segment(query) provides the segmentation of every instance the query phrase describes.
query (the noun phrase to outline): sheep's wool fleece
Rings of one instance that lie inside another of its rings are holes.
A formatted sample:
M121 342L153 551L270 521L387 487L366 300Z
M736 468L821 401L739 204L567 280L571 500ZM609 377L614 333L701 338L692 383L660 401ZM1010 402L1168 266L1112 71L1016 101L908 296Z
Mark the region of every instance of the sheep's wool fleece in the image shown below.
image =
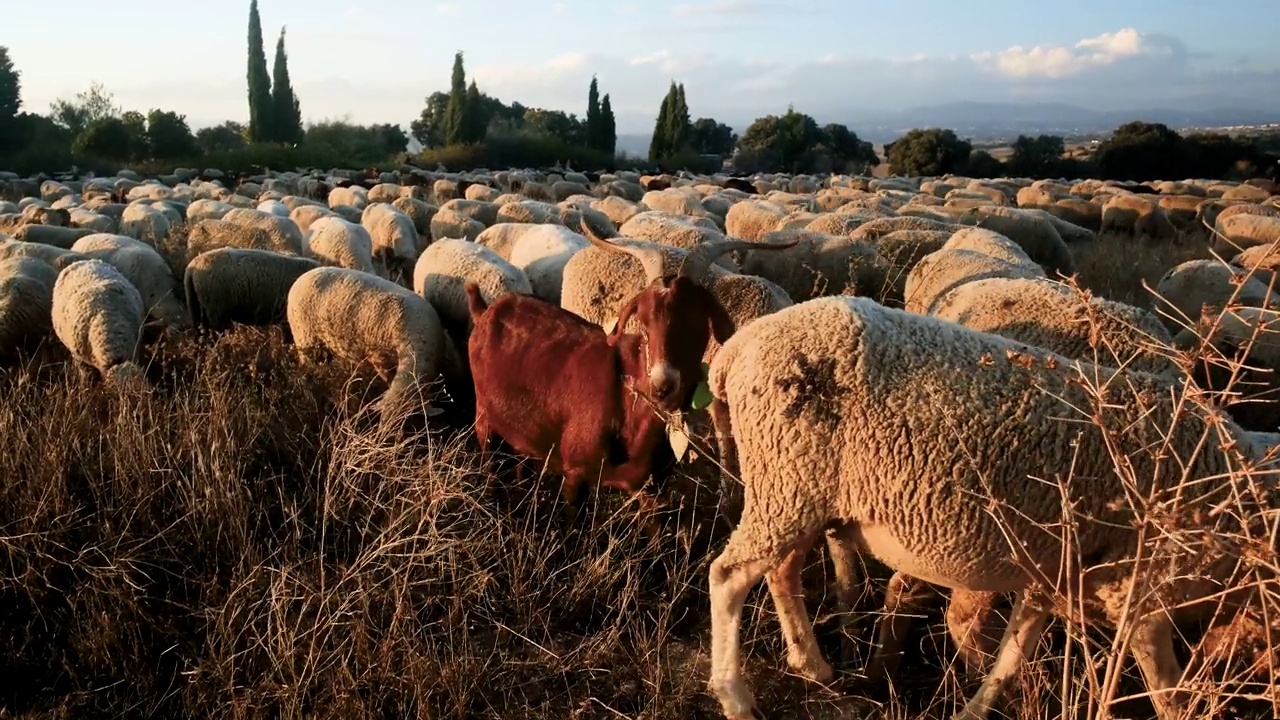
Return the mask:
M8 350L10 345L26 336L45 334L50 330L50 318L53 286L56 282L57 272L53 267L38 259L31 257L15 257L7 260L0 260L0 353Z
M773 555L802 533L819 531L830 519L858 523L867 550L892 568L933 584L993 592L1018 592L1031 581L1009 548L1009 537L1024 539L1023 550L1052 579L1064 554L1060 535L1035 529L1061 522L1063 501L1073 503L1079 523L1073 545L1084 558L1113 559L1131 553L1136 536L1130 510L1099 428L1080 416L1095 407L1077 378L1106 378L1117 371L1082 363L1080 371L1065 357L934 318L883 307L866 298L838 297L809 301L759 319L735 334L710 364L710 391L729 405L748 502L724 555L730 564ZM1140 498L1156 483L1169 488L1183 476L1180 462L1157 463L1154 453L1137 451L1168 431L1174 392L1172 381L1132 372L1112 385L1105 425L1118 432L1120 451L1129 452ZM1195 479L1227 473L1227 453L1214 441L1193 455L1206 425L1202 409L1186 409L1172 432L1171 444ZM1074 479L1062 489L1030 478L1057 479L1074 467ZM1198 490L1225 496L1228 483L1197 483ZM1096 580L1116 582L1125 571L1101 567ZM1226 433L1242 432L1232 421L1222 420ZM988 497L1006 504L994 513ZM1197 490L1183 489L1189 501Z
M398 284L364 272L341 268L321 267L303 274L294 284L288 295L287 318L297 347L323 346L343 359L353 362L369 359L381 370L395 370L397 383L388 393L400 391L419 380L430 381L436 377L442 355L443 330L437 313L425 299Z
M90 365L105 373L113 367L134 359L145 312L142 298L136 287L117 269L104 261L92 259L72 263L60 273L54 285L52 301L52 325L55 335L77 361Z
M486 303L490 304L503 295L510 293L532 294L533 290L525 273L500 257L490 248L462 239L442 239L429 246L416 263L413 280L414 290L429 301L446 323L467 328L470 319L464 282L468 280L476 282Z
M1158 349L1171 345L1172 337L1156 316L1140 308L1099 298L1091 298L1089 303L1065 284L1042 278L991 278L963 284L938 300L932 313L935 317L956 322L967 327L1043 348L1068 357L1149 372L1173 373L1177 366ZM1097 335L1095 348L1090 341L1095 329Z

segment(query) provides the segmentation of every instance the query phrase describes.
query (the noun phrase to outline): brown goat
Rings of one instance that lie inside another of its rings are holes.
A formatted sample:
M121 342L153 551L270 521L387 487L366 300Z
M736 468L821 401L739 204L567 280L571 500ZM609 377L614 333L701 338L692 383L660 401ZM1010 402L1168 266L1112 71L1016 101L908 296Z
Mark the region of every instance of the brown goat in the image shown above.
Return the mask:
M638 494L651 474L659 490L676 462L665 434L665 421L654 408L669 412L688 409L701 376L701 358L712 335L722 344L735 332L734 322L717 298L699 282L717 256L747 246L759 249L761 244L732 241L704 244L688 252L676 276L663 277L661 255L648 249L617 246L583 230L589 241L603 248L636 256L651 282L624 306L612 333L560 307L529 295L507 294L487 307L476 283L465 284L473 327L468 346L476 399L475 432L484 457L492 434L498 435L520 455L545 461L549 471L564 476L562 491L572 523L591 479L596 484ZM633 316L643 328L638 335L623 331ZM643 506L654 507L657 498L645 493L639 498Z

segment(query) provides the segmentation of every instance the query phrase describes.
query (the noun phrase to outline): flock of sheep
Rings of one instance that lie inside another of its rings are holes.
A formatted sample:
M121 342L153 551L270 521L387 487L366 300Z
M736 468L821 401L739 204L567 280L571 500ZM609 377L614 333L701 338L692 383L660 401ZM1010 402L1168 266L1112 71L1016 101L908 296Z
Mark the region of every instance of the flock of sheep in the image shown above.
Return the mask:
M274 172L236 178L182 168L162 177L24 178L0 172L0 354L51 336L108 383L146 384L141 361L145 334L194 325L218 331L239 324L283 326L301 358L323 348L344 362L371 364L390 386L378 403L384 413L415 403L429 416L438 412L431 385L497 408L471 367L485 344L471 335L505 297L535 298L590 323L594 337L655 347L665 322L632 300L647 292L657 304L682 276L709 292L734 328L719 323L695 352L704 364L722 461L736 460L746 495L741 520L710 572L712 647L710 687L732 720L761 716L742 673L738 635L746 593L763 578L771 589L793 671L821 683L831 678L803 604L799 573L808 549L822 536L831 552L842 602L852 602L856 553L869 553L896 571L885 608L899 608L921 585L949 588L952 607L984 619L1000 597L1017 596L1007 629L970 631L949 610L950 629L970 670L986 677L961 716L984 718L1035 644L1059 595L1073 591L1097 602L1096 616L1114 626L1132 578L1108 562L1133 556L1139 543L1107 438L1061 418L1090 405L1090 385L1108 385L1117 423L1165 418L1169 446L1191 458L1189 468L1136 452L1127 471L1146 494L1262 461L1280 438L1280 410L1245 402L1222 411L1185 409L1178 352L1206 341L1230 353L1273 322L1280 303L1268 281L1280 261L1280 190L1267 181L1134 183L855 177L589 174L560 169L451 173L406 166L392 172ZM1214 231L1216 251L1231 261L1193 260L1174 267L1158 284L1155 312L1082 293L1063 280L1075 271L1074 250L1105 230L1168 242L1204 226ZM1201 618L1201 604L1139 618L1130 649L1151 691L1174 688L1182 674L1171 645L1177 625ZM1066 502L1088 519L1075 529L1075 548L1097 563L1082 586L1042 581L1064 569L1063 539L1036 529L1060 520ZM1161 591L1184 600L1206 600L1227 569L1210 561L1207 569ZM891 674L902 618L886 613L873 664ZM1245 359L1260 371L1280 369L1275 345L1260 341ZM1225 483L1196 484L1184 502L1219 503ZM1162 720L1175 718L1179 702L1161 693L1152 698ZM639 383L677 382L670 367L653 365ZM1029 478L1059 478L1073 471L1071 492ZM1195 381L1212 388L1224 380L1205 369ZM1229 441L1197 446L1210 427Z

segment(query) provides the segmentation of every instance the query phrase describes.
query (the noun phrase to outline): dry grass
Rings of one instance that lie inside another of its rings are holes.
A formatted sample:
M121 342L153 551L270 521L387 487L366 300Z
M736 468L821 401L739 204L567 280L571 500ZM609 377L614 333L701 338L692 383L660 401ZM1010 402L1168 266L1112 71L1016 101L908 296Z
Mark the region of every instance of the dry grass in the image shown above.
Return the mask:
M451 430L392 432L358 410L370 385L331 366L299 368L276 332L241 328L213 340L190 335L166 339L153 350L152 394L122 397L68 369L50 347L0 372L0 476L4 495L0 510L0 666L8 680L0 691L0 715L17 717L720 718L719 706L707 692L707 568L731 524L715 514L720 502L713 463L704 455L681 476L663 547L649 547L632 506L615 497L598 498L579 531L563 532L549 481L535 493L478 474L469 434ZM872 568L878 587L865 595L849 630L855 650L830 690L784 674L783 648L771 601L762 586L752 593L744 620L744 654L757 697L773 717L939 717L951 712L968 692L949 665L954 654L933 610L906 643L905 674L895 696L860 678L885 572ZM1133 271L1153 282L1171 265L1200 251L1193 246L1159 249L1105 237L1078 257L1082 282L1101 294L1135 303L1140 286ZM1084 709L1100 689L1083 679L1079 651L1064 663L1065 633L1061 628L1027 670L1009 707L1021 718L1057 716L1063 707ZM823 560L815 554L806 576L808 604L828 657L836 659L841 643ZM1123 709L1150 715L1150 703L1137 699ZM1141 692L1129 668L1119 690ZM1109 648L1093 647L1089 660L1105 659Z

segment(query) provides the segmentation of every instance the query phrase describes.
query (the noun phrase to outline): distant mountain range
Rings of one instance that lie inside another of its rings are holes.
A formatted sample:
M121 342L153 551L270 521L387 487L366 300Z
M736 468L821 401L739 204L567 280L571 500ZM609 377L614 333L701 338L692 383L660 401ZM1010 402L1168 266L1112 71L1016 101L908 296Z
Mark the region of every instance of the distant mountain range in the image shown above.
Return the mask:
M1280 123L1280 109L1232 107L1175 109L1159 108L1114 111L1092 109L1065 103L1005 103L964 101L911 108L907 110L881 113L852 111L840 114L847 118L842 121L862 139L877 143L891 142L912 128L937 127L953 129L962 137L983 141L1012 140L1020 134L1051 134L1071 138L1104 135L1125 123L1135 120L1163 123L1175 129L1221 127ZM650 132L618 135L618 149L633 155L647 155ZM751 120L732 121L735 131L742 134Z

